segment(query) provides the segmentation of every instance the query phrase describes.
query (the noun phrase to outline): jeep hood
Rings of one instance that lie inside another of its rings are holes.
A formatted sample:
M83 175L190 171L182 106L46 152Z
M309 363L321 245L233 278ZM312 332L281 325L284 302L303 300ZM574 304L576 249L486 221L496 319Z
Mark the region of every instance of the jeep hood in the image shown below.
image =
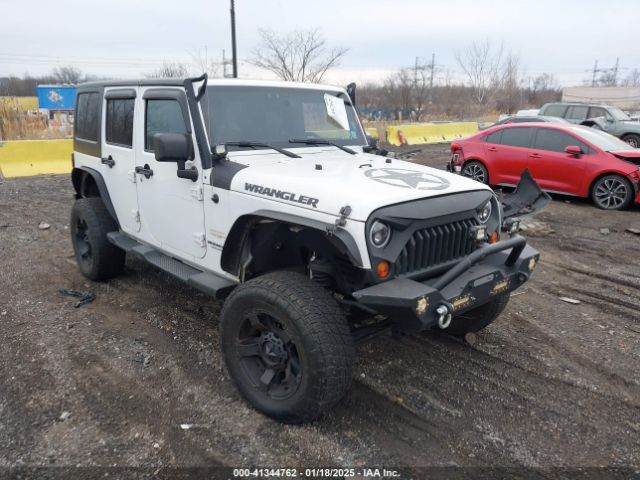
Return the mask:
M235 173L230 188L234 191L263 198L272 201L338 216L341 208L348 205L352 208L351 219L365 221L374 210L386 206L415 200L467 191L490 190L487 186L467 178L429 167L395 159L389 160L382 156L360 153L353 155L334 149L316 149L311 150L305 149L290 149L303 158L290 158L272 151L229 152L229 160L247 166Z

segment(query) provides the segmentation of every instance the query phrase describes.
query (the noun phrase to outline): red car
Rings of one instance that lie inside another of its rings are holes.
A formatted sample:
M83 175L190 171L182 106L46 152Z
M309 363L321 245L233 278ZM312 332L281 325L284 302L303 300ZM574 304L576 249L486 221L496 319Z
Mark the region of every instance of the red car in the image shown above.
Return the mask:
M455 142L451 146L452 157L448 169L486 184L515 186L524 170L528 168L532 176L544 190L583 197L591 197L597 206L604 209L624 209L633 202L640 203L640 149L633 148L618 138L591 127L545 123L521 123L496 126Z

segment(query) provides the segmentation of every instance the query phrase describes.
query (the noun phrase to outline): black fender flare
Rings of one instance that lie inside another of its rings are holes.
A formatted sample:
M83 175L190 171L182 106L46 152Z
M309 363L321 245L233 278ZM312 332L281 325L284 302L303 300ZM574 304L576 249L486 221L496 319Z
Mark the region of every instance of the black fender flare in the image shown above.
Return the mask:
M253 225L263 220L271 220L310 228L325 233L327 240L350 259L354 266L362 268L363 264L362 257L355 240L345 229L337 228L333 225L304 217L271 210L259 210L250 214L244 215L236 219L223 246L221 260L221 265L224 270L234 274L238 273L240 266L240 260L248 234Z
M100 172L85 166L73 167L71 176L76 199L80 198L87 197L88 182L88 178L92 179L97 187L99 195L103 201L107 210L119 226L120 225L105 182Z

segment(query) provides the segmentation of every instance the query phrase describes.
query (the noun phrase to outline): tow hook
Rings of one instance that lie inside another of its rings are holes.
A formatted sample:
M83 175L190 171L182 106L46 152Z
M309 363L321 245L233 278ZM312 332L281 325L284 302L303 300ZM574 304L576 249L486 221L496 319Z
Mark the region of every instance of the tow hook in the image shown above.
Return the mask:
M450 308L446 304L442 304L437 307L436 312L438 315L438 326L442 329L446 329L450 325L452 318L452 313L450 313Z

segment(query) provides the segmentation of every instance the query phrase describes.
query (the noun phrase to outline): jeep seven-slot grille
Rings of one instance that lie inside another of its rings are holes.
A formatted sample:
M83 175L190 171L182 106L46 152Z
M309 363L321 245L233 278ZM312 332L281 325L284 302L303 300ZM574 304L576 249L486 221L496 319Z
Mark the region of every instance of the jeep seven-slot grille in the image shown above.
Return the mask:
M418 230L413 234L401 252L395 264L395 274L400 275L435 266L442 263L452 261L470 254L475 249L475 244L470 232L471 228L477 224L476 219L466 219L455 222Z

